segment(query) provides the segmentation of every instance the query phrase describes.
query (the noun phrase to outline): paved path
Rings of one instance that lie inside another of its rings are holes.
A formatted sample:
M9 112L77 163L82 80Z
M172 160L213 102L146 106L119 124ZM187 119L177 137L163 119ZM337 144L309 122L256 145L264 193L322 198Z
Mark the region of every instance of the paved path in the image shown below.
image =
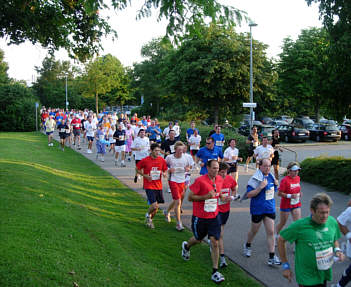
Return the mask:
M243 245L246 240L246 236L250 226L249 200L242 202L233 202L231 208L231 214L225 229L224 239L225 249L225 254L233 261L239 265L250 274L267 286L271 287L296 286L296 281L290 284L282 277L280 268L269 267L266 263L268 256L268 252L265 239L265 235L263 225L258 233L252 245L253 252L251 258L244 257L242 249ZM127 167L124 168L116 167L111 153L105 155L105 162L96 160L95 147L94 142L94 154L86 154L86 144L82 144L82 150L77 151L94 162L129 187L145 197L141 179L137 184L133 183L135 162L126 162ZM326 190L318 186L303 182L302 185L303 196L302 201L302 216L309 216L309 201L315 193L324 191ZM340 212L344 210L350 197L337 193L329 193L334 201L331 214L336 217ZM245 172L243 167L239 166L239 193L243 195L248 180L254 171L254 166L250 167L249 172ZM184 212L182 216L184 224L189 228L192 214L192 205L186 200L183 206ZM346 263L339 263L334 265L334 282L339 278L345 268L350 263L347 259ZM164 192L166 204L160 207L163 208L171 201L171 196L166 190L166 184L164 184ZM293 264L293 253L290 245L288 245L288 254L290 263ZM278 223L279 217L279 200L277 200L277 216L276 223ZM192 180L198 175L192 174ZM54 139L58 139L57 133ZM184 240L189 239L185 236ZM148 206L145 205L145 211ZM161 216L160 212L157 216Z

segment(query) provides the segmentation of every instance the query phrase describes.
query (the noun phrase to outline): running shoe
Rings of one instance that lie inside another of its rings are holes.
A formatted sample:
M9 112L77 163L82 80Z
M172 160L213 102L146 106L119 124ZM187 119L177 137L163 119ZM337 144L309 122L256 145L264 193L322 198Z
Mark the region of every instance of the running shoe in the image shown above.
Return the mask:
M79 145L77 149L80 150L81 150L81 147Z
M136 175L134 178L134 183L138 183L137 182L138 177Z
M184 260L188 261L190 258L190 250L188 250L184 247L187 245L187 241L183 241L182 244L182 256Z
M123 161L123 163L121 163L121 167L126 167L126 165Z
M209 249L210 253L212 253L212 249L211 240L209 239L207 239L207 243L209 244Z
M220 272L216 271L216 272L212 274L211 279L213 281L218 284L224 281L225 279L224 277Z
M169 192L167 193L171 193L171 189L169 187L167 191Z
M251 247L246 247L246 244L244 244L244 255L247 257L251 257L251 253L252 253Z
M118 161L116 160L114 162L116 167L118 165Z
M228 266L228 265L226 261L225 257L220 256L220 268L224 268Z
M179 223L176 225L176 229L179 231L183 231L184 229L183 225L181 224L183 223Z
M166 222L170 223L171 222L171 218L170 213L165 210L163 210L163 213L165 217Z
M269 266L280 265L281 265L281 262L278 256L275 255L274 258L269 258L267 262Z

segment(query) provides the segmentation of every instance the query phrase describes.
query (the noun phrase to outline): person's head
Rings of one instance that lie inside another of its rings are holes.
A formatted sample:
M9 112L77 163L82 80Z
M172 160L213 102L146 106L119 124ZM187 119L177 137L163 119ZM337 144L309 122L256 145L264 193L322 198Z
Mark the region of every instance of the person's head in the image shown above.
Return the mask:
M114 132L116 128L116 126L115 125L111 125L111 128Z
M224 162L220 162L219 165L219 170L218 174L224 179L227 175L227 172L229 168L228 164Z
M207 161L206 165L208 172L208 176L211 178L213 178L217 176L218 174L219 169L219 165L218 161L214 159L211 159Z
M193 120L190 125L191 129L195 129L195 122Z
M151 126L154 127L155 127L156 122L154 121L156 120L151 120Z
M123 124L118 124L118 130L122 131L123 127Z
M287 167L287 175L293 178L297 176L299 172L300 168L301 170L299 163L295 162L290 162Z
M216 130L216 133L219 134L220 134L221 130L221 126L218 125L215 130Z
M144 138L145 134L145 130L144 129L140 129L138 132L138 137L143 138Z
M169 122L169 128L172 128L173 126L173 122Z
M160 155L161 149L158 143L152 143L150 147L151 151L151 157L156 158Z
M262 146L266 147L268 144L268 138L265 136L263 136L262 139Z
M271 167L271 161L268 159L263 159L259 161L259 168L262 173L266 176L269 174Z
M169 134L169 139L172 140L174 140L175 136L175 131L174 130L170 130L168 136Z
M310 205L310 209L312 216L312 220L318 224L322 224L326 223L327 220L330 212L330 209L333 203L332 199L325 193L318 193L314 195L314 196L311 200Z
M212 137L208 137L207 139L206 137L206 147L209 149L213 149L214 147L214 139Z
M236 139L233 139L233 138L229 140L228 143L230 147L234 148L236 145Z
M194 133L193 131L194 136L197 136L198 134L198 130L194 128Z
M255 134L257 133L257 128L258 127L254 126L252 128L252 133Z
M276 138L278 138L279 137L279 133L278 129L275 129L273 132L273 136Z
M140 127L142 126L142 121L138 121L137 125Z
M183 142L179 141L177 141L174 146L175 151L175 155L178 157L179 157L183 154L184 150L184 146L185 146Z

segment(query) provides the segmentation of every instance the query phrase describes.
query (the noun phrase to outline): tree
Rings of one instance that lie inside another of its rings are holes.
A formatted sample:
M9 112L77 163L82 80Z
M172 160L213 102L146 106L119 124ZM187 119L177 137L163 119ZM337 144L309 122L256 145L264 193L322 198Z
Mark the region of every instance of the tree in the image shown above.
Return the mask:
M36 1L19 0L15 1L4 1L0 7L0 37L8 37L10 44L18 44L28 40L34 44L39 42L43 47L47 47L52 51L62 48L66 49L71 57L77 57L83 61L95 54L102 48L101 39L104 35L111 34L116 38L116 33L110 26L107 19L103 18L99 13L100 10L108 8L106 0L56 0L46 1L42 0ZM168 19L167 35L178 37L184 31L190 31L203 22L205 17L209 17L221 23L231 26L237 21L241 20L243 12L232 7L219 4L216 0L205 1L189 0L180 1L176 0L146 0L138 13L137 18L150 16L153 10L159 10L159 19L164 18ZM123 10L132 2L127 0L111 0L111 6L117 10Z
M4 54L3 50L0 49L0 84L4 84L9 82L9 78L7 73L8 69L8 65L4 60Z
M323 107L327 108L329 102L330 92L330 87L328 63L329 63L328 50L329 44L328 35L325 29L311 28L302 31L295 42L289 38L285 39L283 45L283 51L280 55L280 60L278 64L279 84L279 92L281 100L281 107L289 110L294 114L300 113L309 114L313 113L319 120L320 111Z
M166 86L170 92L175 95L175 101L185 102L188 105L194 107L196 111L204 111L212 115L215 122L218 122L219 118L227 118L236 113L240 113L243 100L248 101L249 97L249 38L247 34L238 34L232 29L226 29L217 25L212 24L209 26L203 26L200 34L195 36L191 35L185 38L180 47L168 57L167 63L162 71L162 77ZM254 90L258 92L257 96L264 98L265 90L264 86L272 85L273 81L272 74L272 70L267 69L269 64L265 54L266 45L254 40L254 71L255 77Z
M99 57L94 60L89 62L86 66L86 71L83 77L84 84L84 88L83 95L91 96L95 96L96 107L96 111L98 114L99 106L99 95L104 95L111 92L115 92L114 96L125 97L124 93L128 93L125 87L126 79L126 72L124 68L120 62L117 58L109 54L105 56ZM118 90L119 94L115 94Z

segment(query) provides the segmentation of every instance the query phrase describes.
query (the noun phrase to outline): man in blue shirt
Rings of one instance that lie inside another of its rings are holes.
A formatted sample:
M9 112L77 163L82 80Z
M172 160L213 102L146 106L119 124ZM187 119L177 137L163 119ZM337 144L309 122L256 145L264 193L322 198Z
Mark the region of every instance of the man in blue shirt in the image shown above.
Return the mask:
M149 136L150 143L151 142L161 143L161 136L162 132L160 128L156 126L154 119L153 121L152 119L151 124L147 129L146 132Z
M269 266L280 265L281 263L279 259L275 254L274 222L276 216L275 211L275 202L274 195L277 190L278 182L270 172L271 166L271 161L268 159L262 159L259 163L259 170L252 176L248 182L246 196L251 199L250 205L251 221L251 228L248 233L246 245L244 243L244 254L247 258L251 256L251 244L263 221L265 227L269 249L269 258L267 262Z
M190 137L193 133L194 135L194 132L195 128L198 132L199 133L198 129L196 128L195 127L195 123L193 120L190 125L190 127L187 131L186 134L186 138L188 141Z
M224 136L221 132L221 128L222 127L218 126L216 128L216 133L215 133L210 136L214 139L215 145L215 146L222 150L222 149L224 145L225 140Z
M223 155L222 150L215 146L214 143L214 139L210 137L206 139L206 146L199 149L199 150L196 155L196 163L199 163L201 167L200 174L203 175L208 173L206 165L207 161L211 159L223 159Z

